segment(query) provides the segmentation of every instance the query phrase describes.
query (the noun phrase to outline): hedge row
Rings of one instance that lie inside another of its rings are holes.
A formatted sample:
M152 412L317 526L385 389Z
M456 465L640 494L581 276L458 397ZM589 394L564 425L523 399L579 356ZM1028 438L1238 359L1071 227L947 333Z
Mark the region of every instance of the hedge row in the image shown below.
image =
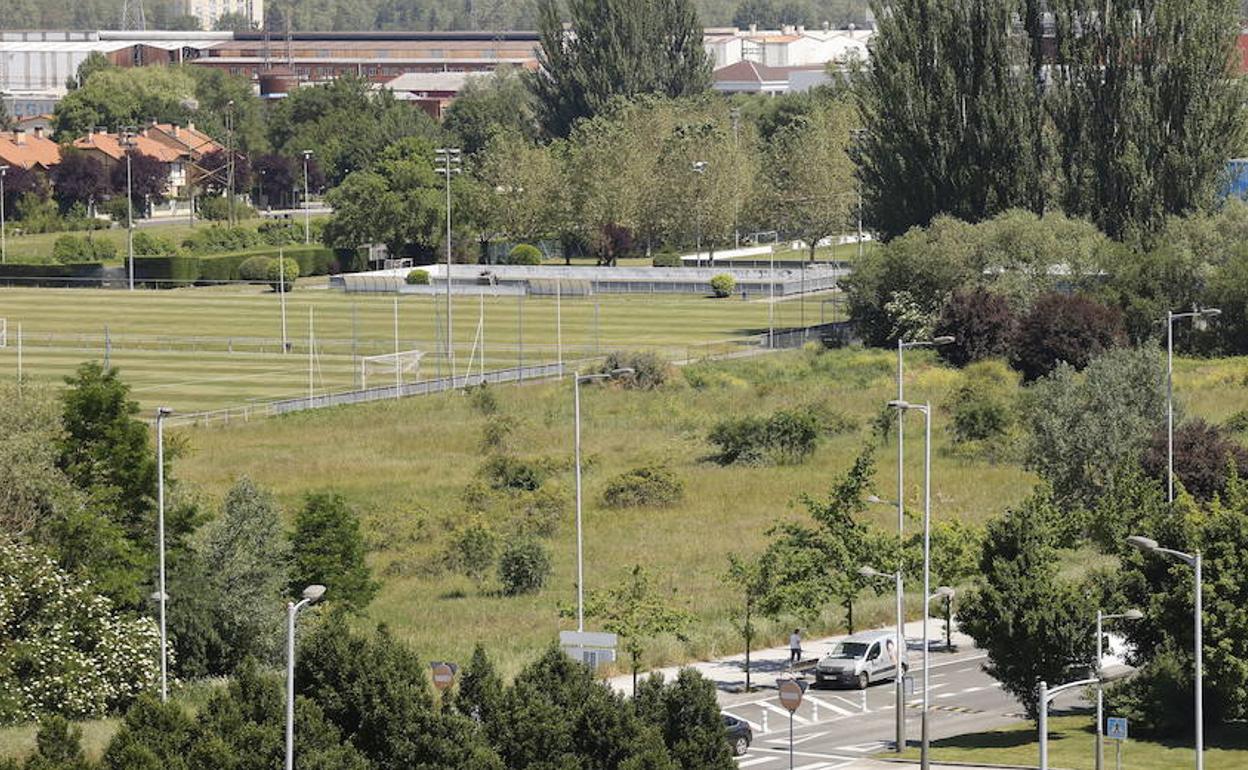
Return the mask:
M239 269L243 262L257 256L277 258L279 252L278 248L272 248L206 257L179 256L169 257L136 257L135 274L137 280L162 281L172 281L182 283L231 281L242 280ZM298 262L301 276L325 275L338 272L350 271L354 267L350 254L342 262L332 249L321 247L300 248L288 248L281 250L285 256Z

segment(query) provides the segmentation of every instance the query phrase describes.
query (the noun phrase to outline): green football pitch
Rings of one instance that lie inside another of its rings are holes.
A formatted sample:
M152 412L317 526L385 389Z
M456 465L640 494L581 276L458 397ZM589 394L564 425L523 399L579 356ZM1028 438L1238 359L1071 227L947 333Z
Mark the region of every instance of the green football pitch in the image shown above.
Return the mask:
M244 286L168 290L0 289L0 377L17 378L19 357L23 380L59 383L85 360L105 361L120 369L145 411L161 404L182 413L223 409L306 395L339 392L369 385L391 384L395 379L394 366L361 364L366 357L409 351L424 351L417 371L403 372L404 382L450 374L444 351L445 297L347 294L313 283L288 293L285 304L287 353L282 353L282 311L279 295L262 287ZM568 363L621 349L653 349L674 360L727 351L769 328L768 302L681 295L602 295L594 297L454 297L452 323L456 374L463 374L471 361L472 371L563 360ZM832 319L833 307L824 296L775 303L774 324L780 328Z

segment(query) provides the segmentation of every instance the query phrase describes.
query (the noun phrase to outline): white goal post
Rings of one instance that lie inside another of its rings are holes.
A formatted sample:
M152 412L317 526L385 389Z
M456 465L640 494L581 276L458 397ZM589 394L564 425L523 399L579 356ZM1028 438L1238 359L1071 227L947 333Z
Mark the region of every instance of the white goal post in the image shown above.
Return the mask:
M388 381L381 385L388 385L395 381L400 384L414 373L417 379L419 378L420 364L421 359L427 352L419 350L407 350L383 355L365 356L360 359L361 383L362 388L368 388L367 379L370 373L389 375Z
M0 318L0 348L7 348L7 318Z

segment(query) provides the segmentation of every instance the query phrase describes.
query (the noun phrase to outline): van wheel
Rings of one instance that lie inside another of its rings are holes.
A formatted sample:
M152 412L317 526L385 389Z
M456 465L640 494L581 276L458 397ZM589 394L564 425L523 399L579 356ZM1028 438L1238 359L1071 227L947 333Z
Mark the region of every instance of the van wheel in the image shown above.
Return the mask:
M735 739L732 747L734 756L743 756L748 752L749 746L748 740L743 736Z
M864 690L868 687L869 683L869 677L868 673L864 672L859 674L857 684L859 690Z

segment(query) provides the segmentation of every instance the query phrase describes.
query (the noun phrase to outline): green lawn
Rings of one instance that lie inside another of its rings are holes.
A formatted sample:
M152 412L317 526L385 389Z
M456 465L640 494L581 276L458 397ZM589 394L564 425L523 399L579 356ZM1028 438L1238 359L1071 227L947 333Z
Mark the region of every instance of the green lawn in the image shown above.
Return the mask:
M990 731L964 735L932 742L930 757L935 761L1037 766L1038 762L1038 735L1034 723L1028 722ZM1069 770L1093 770L1095 754L1094 717L1082 715L1051 717L1049 723L1049 763L1051 767ZM1194 753L1192 739L1156 741L1131 738L1122 745L1122 767L1132 770L1171 770L1194 765ZM1241 770L1248 761L1248 725L1240 723L1226 726L1213 726L1206 730L1205 767L1209 770ZM1105 740L1104 766L1112 770L1115 766L1116 741ZM918 749L909 749L902 757L914 759L919 756Z
M286 299L287 332L294 351L287 356L280 353L281 313L278 295L264 287L244 286L129 292L114 290L0 288L0 316L7 324L7 346L0 349L0 376L17 376L17 324L22 324L24 378L57 382L83 360L104 358L107 342L110 362L123 370L145 410L165 404L180 412L202 411L303 395L308 391L309 323L316 339L312 378L316 393L345 391L360 385L358 357L394 352L395 295L350 295L326 289L323 279L304 283ZM585 298L457 298L454 302L454 335L458 373L473 359L474 371L482 364L478 319L484 317L484 364L486 369L559 360L561 335L563 360L570 362L623 347L652 348L675 360L735 349L731 341L767 330L769 308L766 302L681 295L608 296ZM450 371L439 351L444 298L408 295L398 299L398 348L427 351L420 374L425 378ZM835 310L818 295L776 303L775 323L779 327L813 322Z

